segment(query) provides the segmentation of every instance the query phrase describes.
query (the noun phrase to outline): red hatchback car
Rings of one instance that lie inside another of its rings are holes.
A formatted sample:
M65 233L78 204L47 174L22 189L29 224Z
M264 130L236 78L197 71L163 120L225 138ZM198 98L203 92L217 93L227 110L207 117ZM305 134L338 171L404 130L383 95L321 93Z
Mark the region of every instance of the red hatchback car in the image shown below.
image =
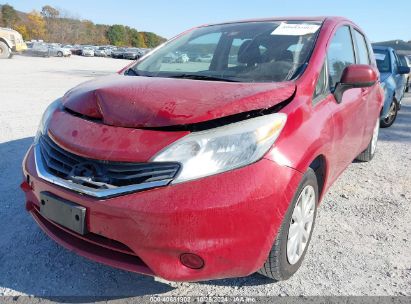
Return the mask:
M371 47L362 31L350 21L339 17L322 18L281 18L243 21L201 26L179 35L115 75L91 80L72 89L48 107L43 117L36 137L23 162L24 181L22 187L26 195L26 207L45 233L65 247L93 260L122 269L161 277L175 281L190 281L245 276L257 271L276 280L288 279L301 265L312 234L318 204L329 187L353 160L369 161L375 153L383 95Z

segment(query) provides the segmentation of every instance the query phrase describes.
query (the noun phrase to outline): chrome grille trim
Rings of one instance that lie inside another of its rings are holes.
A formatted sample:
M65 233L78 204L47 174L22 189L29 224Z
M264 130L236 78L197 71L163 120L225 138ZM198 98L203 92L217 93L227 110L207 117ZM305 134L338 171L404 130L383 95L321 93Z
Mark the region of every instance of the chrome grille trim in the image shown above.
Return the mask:
M41 147L40 141L34 145L34 153L36 169L38 176L42 179L51 183L76 192L100 199L104 199L136 192L149 189L168 185L174 178L166 178L161 180L151 181L129 185L99 189L89 187L55 175L51 173L46 168L50 165L46 163L45 157L42 156L42 153L47 153L46 149ZM160 173L169 173L168 169L157 172ZM115 169L112 173L116 174ZM62 169L60 165L59 170Z

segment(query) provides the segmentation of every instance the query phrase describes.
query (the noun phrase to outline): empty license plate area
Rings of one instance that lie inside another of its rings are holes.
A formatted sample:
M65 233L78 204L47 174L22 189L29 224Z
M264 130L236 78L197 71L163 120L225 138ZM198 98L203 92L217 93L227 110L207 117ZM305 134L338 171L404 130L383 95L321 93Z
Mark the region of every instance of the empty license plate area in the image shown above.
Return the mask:
M83 235L87 232L85 224L86 208L64 199L58 197L50 193L46 192L42 192L40 195L40 214L46 218L53 221L66 228Z

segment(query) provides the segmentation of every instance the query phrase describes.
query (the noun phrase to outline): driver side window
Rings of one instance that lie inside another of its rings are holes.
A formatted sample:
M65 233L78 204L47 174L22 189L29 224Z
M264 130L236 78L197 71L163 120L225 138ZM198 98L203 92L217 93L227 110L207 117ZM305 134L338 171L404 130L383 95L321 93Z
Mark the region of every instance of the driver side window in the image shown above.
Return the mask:
M338 29L333 38L331 42L327 52L327 56L329 76L329 84L332 91L335 89L336 84L340 81L344 68L347 66L355 63L354 51L352 41L350 29L348 26L343 26Z

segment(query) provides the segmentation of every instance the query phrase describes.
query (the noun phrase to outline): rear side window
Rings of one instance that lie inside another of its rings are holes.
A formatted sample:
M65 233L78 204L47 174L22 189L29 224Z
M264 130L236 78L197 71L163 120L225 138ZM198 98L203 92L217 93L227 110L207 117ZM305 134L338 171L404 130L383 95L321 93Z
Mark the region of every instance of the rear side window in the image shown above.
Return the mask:
M364 64L368 65L370 64L369 53L367 48L367 44L364 36L356 30L354 30L354 38L356 42L357 50L357 63L360 64Z
M355 60L353 47L350 30L348 26L342 26L335 34L330 44L327 54L328 61L329 79L330 89L333 90L336 84L340 81L344 68L347 66L355 63Z

